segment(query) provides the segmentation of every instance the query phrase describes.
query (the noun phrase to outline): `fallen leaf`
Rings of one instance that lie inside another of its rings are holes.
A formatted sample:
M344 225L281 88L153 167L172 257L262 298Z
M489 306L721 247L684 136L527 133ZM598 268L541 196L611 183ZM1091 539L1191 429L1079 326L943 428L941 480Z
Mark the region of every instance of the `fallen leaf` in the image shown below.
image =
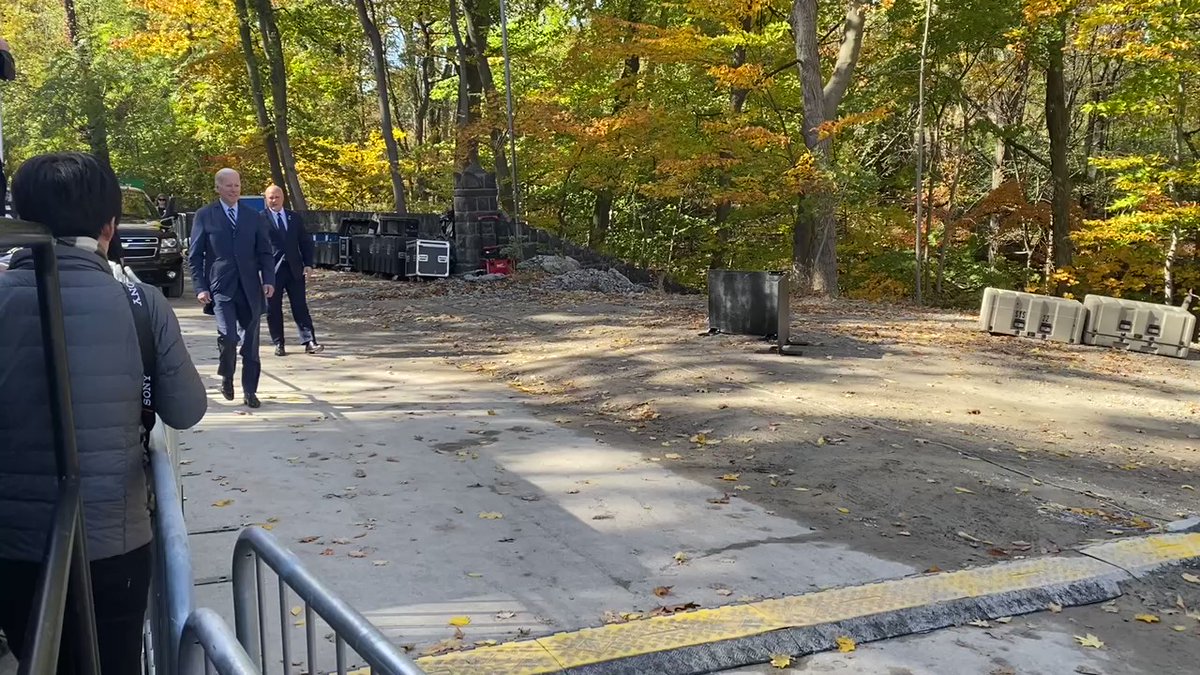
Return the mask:
M603 613L601 617L602 624L617 624L626 622L619 613L609 610Z
M671 593L672 586L660 586L653 589L653 593L658 597L665 597Z
M354 558L363 558L367 557L367 553L361 550L353 550L348 552L347 556Z
M1161 619L1157 616L1152 614L1138 614L1133 618L1137 621L1143 622L1148 624L1159 623Z
M487 415L490 416L494 416L497 414L495 410L493 410L489 409L488 411L487 409Z
M638 612L625 612L620 615L621 619L625 621L631 621L639 619L643 617L643 614Z
M470 617L464 616L455 616L450 619L448 623L452 626L461 627L465 626L470 625L471 621Z
M505 620L513 618L516 616L516 613L511 611L501 611L496 614L496 618L499 620Z
M699 608L698 603L690 602L689 603L656 607L650 613L651 616L666 616Z
M1174 625L1176 626L1172 626L1172 630L1176 631L1177 632L1184 632L1188 629L1187 626L1181 625Z
M325 548L320 554L320 555L325 556L331 556L335 555L335 551L331 548Z
M677 453L666 453L664 456L665 459L672 460L680 460L684 457Z
M504 518L502 514L497 512L481 512L478 517L481 519L495 520Z
M317 536L308 536L298 540L298 542L303 544L312 543L317 541L321 538Z
M1098 637L1089 633L1084 636L1074 636L1074 638L1082 647L1089 647L1097 649L1101 649L1105 646L1104 642L1100 641Z
M221 508L226 507L234 503L234 499L223 499L213 503L212 506Z
M957 531L957 536L973 543L983 543L981 540L963 531Z
M686 563L689 559L686 553L682 552L677 552L673 557L677 564L682 564Z
M465 574L470 578L482 578L483 574L475 572L469 572Z
M985 620L977 620L968 622L968 626L969 625L982 628L990 628L991 626L989 622Z
M1119 613L1120 611L1114 602L1109 602L1100 606L1102 610L1108 613Z
M380 567L388 565L389 561L387 560L376 560L372 562L373 566Z
M752 489L750 486L746 485L738 485L733 488L738 491L746 491Z
M856 650L856 643L852 638L844 636L836 637L836 642L839 652L846 653L852 652Z
M1186 582L1194 584L1200 584L1200 577L1189 573L1184 573L1180 575Z
M730 504L730 495L727 493L720 497L709 498L706 502L713 504Z
M338 545L346 545L350 543L350 540L345 538L334 538L331 543Z
M961 494L976 494L971 490L966 488L960 487L954 487L954 492Z
M769 661L770 665L776 668L781 669L789 667L791 664L791 658L789 655L781 654L774 654Z
M295 606L290 609L291 616L298 616L303 612L303 608L299 606Z
M1047 610L1053 613L1061 613L1063 609L1063 605L1056 603L1052 603L1047 606Z
M996 623L1003 624L1008 624L1012 622L1012 617L1003 617L995 619Z
M850 510L848 508L842 507L838 507L836 510L840 513L845 514L849 514Z
M926 569L924 573L929 574L934 574L939 573L943 570L939 567L935 565Z
M733 482L740 480L740 473L728 473L723 475L719 479L721 480Z
M439 642L425 649L422 653L423 656L434 656L460 650L463 648L463 639L455 637L447 639Z
M1196 489L1194 486L1186 484L1185 484L1181 486L1181 489L1195 491Z
M1032 544L1022 541L1013 541L1012 544L1013 549L1019 551L1028 551L1032 549Z
M721 588L714 591L719 595L725 597L731 596L733 592L728 589Z

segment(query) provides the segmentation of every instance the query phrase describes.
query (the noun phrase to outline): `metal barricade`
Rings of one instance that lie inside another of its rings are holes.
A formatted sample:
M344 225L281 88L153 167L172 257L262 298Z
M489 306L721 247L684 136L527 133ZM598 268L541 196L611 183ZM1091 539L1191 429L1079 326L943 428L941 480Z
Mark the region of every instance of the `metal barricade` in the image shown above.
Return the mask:
M320 617L334 632L336 666L338 675L347 674L346 646L367 662L374 675L420 675L425 672L386 639L380 631L358 612L329 590L310 573L293 553L281 545L265 530L254 526L241 531L235 548L232 567L235 622L238 640L251 656L251 660L266 672L267 636L266 613L267 589L263 581L263 563L278 575L282 665L285 672L290 672L292 662L289 629L289 589L304 601L304 619L308 673L317 673L316 617Z
M148 647L152 648L147 659L154 675L178 675L176 658L180 651L181 636L193 606L193 578L187 528L184 520L177 488L175 461L168 448L159 447L152 434L150 464L154 504L154 565L151 583L151 596L147 611Z
M179 656L179 675L260 675L250 658L238 643L233 633L214 611L205 607L192 612L183 628Z
M53 237L43 225L0 217L0 249L14 246L31 248L33 254L47 384L59 490L52 527L48 537L44 563L35 590L27 640L18 673L22 675L54 672L57 666L64 624L68 619L75 628L76 642L69 647L79 661L79 671L89 673L99 673L99 657L80 486L80 473L71 400L62 302Z

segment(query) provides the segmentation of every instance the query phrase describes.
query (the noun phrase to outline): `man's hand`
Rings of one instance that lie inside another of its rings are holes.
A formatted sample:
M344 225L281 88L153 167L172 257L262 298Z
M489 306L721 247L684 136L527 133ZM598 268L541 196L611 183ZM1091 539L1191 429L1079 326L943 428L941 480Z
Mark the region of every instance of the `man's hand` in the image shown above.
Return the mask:
M198 302L202 305L206 305L212 302L211 293L205 291L197 294L197 298Z
M313 272L313 267L303 267L303 275L305 279L311 279Z
M269 299L273 297L275 290L274 285L265 284L263 287L264 293L266 298Z

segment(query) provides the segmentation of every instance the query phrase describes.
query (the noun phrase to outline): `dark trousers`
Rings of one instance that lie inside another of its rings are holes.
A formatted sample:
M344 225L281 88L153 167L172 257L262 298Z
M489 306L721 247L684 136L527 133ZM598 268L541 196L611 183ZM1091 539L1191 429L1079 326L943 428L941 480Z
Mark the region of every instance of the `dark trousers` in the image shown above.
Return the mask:
M316 341L315 331L306 300L305 280L303 274L295 275L289 266L285 264L276 272L275 294L267 301L267 322L273 344L282 346L285 342L282 305L285 291L291 308L292 316L297 326L302 344Z
M237 368L238 344L242 361L242 371L241 380L243 393L247 395L256 393L261 371L261 363L259 353L259 335L262 315L254 311L240 289L231 296L219 296L214 298L214 314L217 322L219 359L218 374L223 378L233 378Z
M123 555L90 562L90 566L102 675L124 675L140 673L142 668L142 635L152 569L152 553L150 544ZM0 625L14 654L20 657L24 656L29 618L42 563L34 562L0 560ZM68 621L62 636L58 675L74 675L77 668L74 659L76 637Z

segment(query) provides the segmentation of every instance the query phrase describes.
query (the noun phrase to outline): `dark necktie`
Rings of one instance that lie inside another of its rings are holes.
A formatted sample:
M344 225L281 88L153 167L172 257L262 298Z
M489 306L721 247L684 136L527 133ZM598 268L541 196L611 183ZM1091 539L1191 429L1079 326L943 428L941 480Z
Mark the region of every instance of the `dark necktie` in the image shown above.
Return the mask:
M283 216L283 211L277 213L277 226L281 233L286 233L287 229L286 223Z
M237 228L237 222L236 213L233 207L227 207L226 211L229 219L231 223L233 232L236 234Z

